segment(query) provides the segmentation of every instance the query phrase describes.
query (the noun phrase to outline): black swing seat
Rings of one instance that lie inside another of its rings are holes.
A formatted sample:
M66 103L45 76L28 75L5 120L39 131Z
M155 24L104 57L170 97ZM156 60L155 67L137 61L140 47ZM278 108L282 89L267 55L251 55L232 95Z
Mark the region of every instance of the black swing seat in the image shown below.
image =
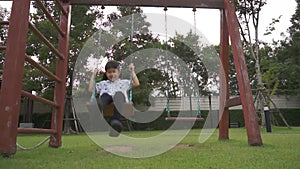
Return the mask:
M133 103L131 102L127 103L124 103L122 110L122 111L121 115L126 118L128 117L132 117L134 114L134 112ZM114 113L114 104L112 103L110 104L105 108L103 112L102 112L104 117L112 117ZM99 111L99 108L97 104L95 103L87 102L86 105L89 112L94 112Z
M178 121L176 120L181 121L202 121L206 120L202 117L165 117L165 120L170 121Z

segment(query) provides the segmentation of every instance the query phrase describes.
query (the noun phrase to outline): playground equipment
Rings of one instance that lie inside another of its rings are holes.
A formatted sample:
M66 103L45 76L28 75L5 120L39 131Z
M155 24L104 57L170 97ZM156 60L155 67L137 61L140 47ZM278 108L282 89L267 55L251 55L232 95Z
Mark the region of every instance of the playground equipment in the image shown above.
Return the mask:
M122 107L122 116L126 118L127 120L130 116L131 118L134 114L134 108L132 98L133 100L133 87L132 85L133 81L133 77L131 73L130 75L129 95L128 98L129 102L124 104ZM95 88L96 86L96 75L93 81L94 81L94 87L89 101L86 105L89 111L91 112L95 112L99 111L98 101L96 98ZM110 103L104 110L101 110L103 116L107 116L112 117L114 113L114 103ZM133 32L134 28L134 14L132 14L131 17L131 27L130 42L131 40L130 47L130 53L132 53ZM100 47L101 43L102 31L101 27L102 23L102 17L100 23L99 35L99 39L98 39L100 44L98 44ZM105 8L102 4L101 10L102 9L101 13L103 14ZM103 65L100 63L98 63L98 65ZM134 58L131 58L131 62L132 64L132 59Z
M197 105L197 109L196 116L194 117L172 117L170 111L170 102L169 93L167 89L166 93L167 99L167 103L166 107L167 117L166 115L165 120L170 121L178 121L176 120L183 121L204 121L204 119L205 118L201 117L200 102L199 97L198 98ZM167 7L164 7L165 19L165 33L166 37L165 42L166 49L165 50L165 54L167 57L168 53L168 44L167 46L168 38L167 20ZM194 18L194 30L196 34L196 18L195 11L196 13L196 8L193 8ZM190 100L190 107L192 107L191 102ZM167 70L169 66L170 65L167 65ZM190 111L192 111L191 109Z
M68 48L69 29L70 21L69 17L70 11L70 5L67 3L62 3L58 0L56 2L61 11L60 24L57 24L46 9L44 5L38 0L36 2L43 10L48 18L57 30L60 35L58 42L58 48L55 48L40 32L33 24L29 23L30 0L23 1L13 1L11 11L11 17L9 22L3 23L9 25L8 32L8 36L6 49L0 100L1 100L0 127L1 131L0 138L0 151L3 156L8 156L16 152L16 138L18 133L51 134L50 138L49 147L57 147L61 146L61 139L63 119L64 101L66 81ZM52 116L51 129L22 128L18 128L18 123L21 95L37 101L53 106ZM28 92L22 90L23 67L25 61L30 63L55 81L54 102L38 96L35 96ZM44 67L40 65L28 56L25 53L28 28L33 32L46 44L57 57L56 70L57 74L52 73Z
M29 23L30 0L13 0L10 21L2 21L1 24L9 25L7 47L0 47L0 50L6 50L0 99L0 153L4 156L9 156L16 153L16 142L18 133L50 134L49 147L61 147L61 141L66 80L70 19L71 5L75 4L96 5L131 6L179 7L220 9L221 32L220 43L220 63L221 67L220 72L220 105L219 114L220 118L219 129L219 139L229 139L229 107L242 104L249 145L262 145L262 141L257 120L257 117L251 92L250 83L241 42L239 28L233 0L186 0L182 1L176 0L170 0L166 1L158 0L132 0L128 1L112 0L54 0L61 11L60 24L58 25L43 5L40 0L36 1L57 30L59 35L58 49L54 48L52 44L39 32L33 24ZM18 128L18 122L21 96L25 96L36 101L40 101L53 107L51 125L51 129L22 128ZM55 85L54 100L52 101L36 96L22 90L23 67L25 60L35 66L55 81ZM56 70L57 74L53 74L30 58L25 53L27 37L27 33L29 28L48 46L57 57ZM228 76L229 62L229 35L231 41L232 49L240 96L235 98L229 98Z

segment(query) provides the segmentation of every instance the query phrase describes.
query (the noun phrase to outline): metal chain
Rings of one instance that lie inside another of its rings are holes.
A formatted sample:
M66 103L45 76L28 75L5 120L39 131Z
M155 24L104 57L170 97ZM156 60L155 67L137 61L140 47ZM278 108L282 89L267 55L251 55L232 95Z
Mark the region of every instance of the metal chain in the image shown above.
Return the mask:
M16 143L17 147L22 150L33 150L39 147L49 140L50 138L50 136L47 137L39 143L32 147L26 148L28 147L21 146L20 144Z
M164 10L165 18L165 39L166 37L165 42L165 57L167 57L168 43L167 44L168 39L168 35L167 20L167 9L168 11L167 7L163 7L165 8L162 10ZM170 117L171 116L170 111L170 102L168 89L166 90L167 104L167 108L166 106L167 112L167 117ZM165 59L166 61L167 66L167 70L168 72L169 64L169 63L167 59ZM168 80L167 81L168 83Z
M130 47L130 53L131 55L133 51L132 50L133 39L134 29L134 12L132 12L131 19L131 29L130 40L131 40L130 44L131 42ZM132 87L133 79L133 75L131 71L130 74L130 81L129 96L129 102L132 102L133 98L133 85ZM133 56L131 56L131 64L133 60Z
M196 34L197 27L196 24L196 8L194 7L192 11L193 11L194 15L194 33Z

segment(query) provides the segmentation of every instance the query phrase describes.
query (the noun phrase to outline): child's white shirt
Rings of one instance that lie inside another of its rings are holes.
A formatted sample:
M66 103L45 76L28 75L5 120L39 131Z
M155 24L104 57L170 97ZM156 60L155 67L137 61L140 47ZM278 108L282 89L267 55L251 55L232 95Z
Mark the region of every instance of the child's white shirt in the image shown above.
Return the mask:
M122 92L124 94L126 101L127 102L128 102L128 98L127 91L129 90L130 86L130 80L124 79L118 79L114 81L106 80L104 80L97 83L96 84L96 92L101 94L100 95L100 96L105 93L110 94L108 95L114 96L116 92Z

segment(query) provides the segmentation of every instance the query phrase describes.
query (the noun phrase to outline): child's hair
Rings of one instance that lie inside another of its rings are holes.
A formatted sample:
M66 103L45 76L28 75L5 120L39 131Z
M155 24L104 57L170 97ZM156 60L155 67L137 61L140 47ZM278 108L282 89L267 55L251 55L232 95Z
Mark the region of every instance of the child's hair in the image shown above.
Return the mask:
M107 72L107 70L112 69L110 68L117 69L119 70L120 69L119 65L120 67L120 63L116 61L112 60L110 62L109 60L105 66L105 72ZM107 78L106 74L107 73L103 74L103 76L102 80L108 80L108 78Z
M105 71L107 71L109 69L113 68L114 69L118 69L119 70L120 63L116 61L112 60L110 61L108 61L105 67Z

